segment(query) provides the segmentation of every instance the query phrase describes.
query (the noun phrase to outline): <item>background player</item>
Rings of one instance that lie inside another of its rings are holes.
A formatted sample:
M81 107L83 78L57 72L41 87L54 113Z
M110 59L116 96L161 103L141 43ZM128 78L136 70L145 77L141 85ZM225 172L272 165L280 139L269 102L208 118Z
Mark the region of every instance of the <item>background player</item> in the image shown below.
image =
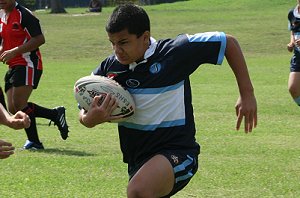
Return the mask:
M294 52L290 62L290 72L288 84L288 88L291 95L294 100L299 107L300 105L300 8L299 3L300 5L300 0L297 0L298 3L295 8L290 10L288 14L289 26L289 30L291 31L289 44L287 46L288 51L290 52Z
M60 131L62 139L66 139L68 136L68 126L65 117L65 109L63 106L57 107L53 109L49 109L28 101L33 89L36 89L43 71L41 55L39 48L45 41L39 21L29 10L19 4L14 0L0 0L1 16L0 26L1 24L0 34L1 40L0 59L3 63L8 64L9 68L5 77L5 90L7 97L8 108L11 113L14 113L20 110L28 114L31 120L31 124L29 128L25 129L28 140L26 140L24 147L26 149L45 149L39 139L36 126L36 117L40 117L49 119L57 125Z

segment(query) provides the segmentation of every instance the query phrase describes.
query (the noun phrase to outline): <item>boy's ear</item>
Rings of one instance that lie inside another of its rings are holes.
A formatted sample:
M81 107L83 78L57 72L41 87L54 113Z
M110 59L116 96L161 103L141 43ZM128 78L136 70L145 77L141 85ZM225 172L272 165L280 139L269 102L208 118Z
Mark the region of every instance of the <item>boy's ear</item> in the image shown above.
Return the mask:
M149 41L150 37L150 32L149 31L145 31L143 34L144 41L147 42Z

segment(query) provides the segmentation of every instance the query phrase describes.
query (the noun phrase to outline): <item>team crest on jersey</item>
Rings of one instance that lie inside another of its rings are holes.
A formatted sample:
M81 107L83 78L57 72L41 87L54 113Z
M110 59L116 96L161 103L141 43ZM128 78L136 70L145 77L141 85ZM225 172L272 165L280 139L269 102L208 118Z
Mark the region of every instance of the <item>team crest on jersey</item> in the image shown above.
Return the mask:
M161 64L159 63L153 63L155 64L151 65L149 70L152 74L156 74L160 72L161 70Z

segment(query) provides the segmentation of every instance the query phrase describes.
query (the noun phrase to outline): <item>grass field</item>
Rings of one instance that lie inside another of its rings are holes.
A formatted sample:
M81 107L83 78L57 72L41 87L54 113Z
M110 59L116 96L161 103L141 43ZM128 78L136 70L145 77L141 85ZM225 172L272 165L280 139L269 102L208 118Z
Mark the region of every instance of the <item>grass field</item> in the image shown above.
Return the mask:
M295 198L300 197L300 109L293 102L287 90L287 81L289 73L289 62L291 55L286 49L286 45L289 41L289 33L287 29L287 11L295 5L296 0L227 0L223 1L213 0L191 0L176 3L151 6L145 6L151 20L152 34L156 39L174 37L181 33L192 33L208 31L224 31L235 36L239 41L244 52L255 89L259 111L259 126L250 134L245 134L241 131L235 131L235 112L234 107L238 94L234 77L225 60L223 66L203 65L191 76L193 91L193 100L197 131L197 139L201 144L200 169L188 186L174 197L180 198L193 197L250 197L280 197ZM104 8L102 13L89 15L84 8L67 9L68 14L52 15L45 11L39 11L35 13L40 19L47 42L41 47L44 61L44 74L38 89L33 94L30 100L47 107L63 105L67 108L67 119L70 126L70 138L65 141L61 140L58 130L53 126L48 127L48 120L37 119L40 137L46 149L38 152L24 151L20 149L26 140L24 130L16 131L0 126L0 137L13 143L17 148L15 154L6 160L1 160L1 174L0 197L55 197L59 198L74 197L126 197L127 175L127 166L123 164L118 139L116 124L106 124L88 129L79 124L77 106L73 94L73 85L78 78L89 74L100 61L112 52L105 32L104 25L113 8ZM0 72L3 76L7 68L3 64Z

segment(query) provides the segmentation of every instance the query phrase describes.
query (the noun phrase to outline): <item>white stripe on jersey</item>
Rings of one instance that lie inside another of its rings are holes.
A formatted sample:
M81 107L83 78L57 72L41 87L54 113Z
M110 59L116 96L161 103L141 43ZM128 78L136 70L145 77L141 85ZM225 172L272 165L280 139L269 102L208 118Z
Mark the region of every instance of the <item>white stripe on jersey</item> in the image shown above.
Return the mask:
M119 123L119 125L130 128L147 131L153 131L158 128L165 127L180 126L185 124L185 116L184 93L184 81L180 82L180 83L170 86L159 88L130 89L128 90L132 95L134 99L136 107L135 113L124 122Z

